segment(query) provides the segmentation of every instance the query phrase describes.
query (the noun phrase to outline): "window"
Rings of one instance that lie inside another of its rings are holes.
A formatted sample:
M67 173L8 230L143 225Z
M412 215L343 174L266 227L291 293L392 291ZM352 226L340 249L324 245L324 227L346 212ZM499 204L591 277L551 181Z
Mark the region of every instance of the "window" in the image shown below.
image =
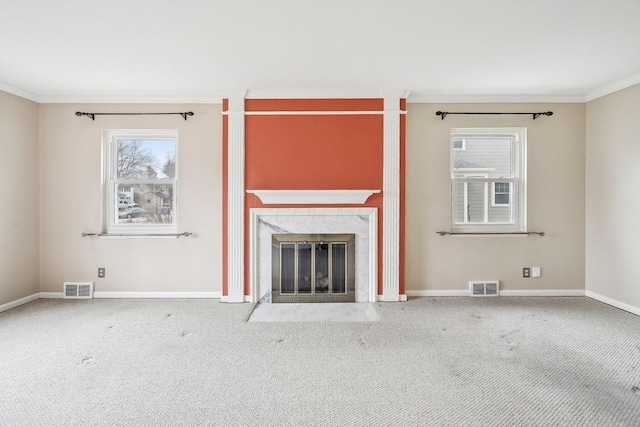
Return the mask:
M452 231L463 232L526 232L526 128L460 128L451 130L450 150L451 160Z
M178 133L174 130L111 130L104 132L105 168L105 218L107 233L177 233L177 155Z
M510 203L510 192L511 183L507 182L495 182L493 187L492 202L492 206L508 206Z
M461 151L465 150L465 140L463 139L454 139L452 142L453 150Z

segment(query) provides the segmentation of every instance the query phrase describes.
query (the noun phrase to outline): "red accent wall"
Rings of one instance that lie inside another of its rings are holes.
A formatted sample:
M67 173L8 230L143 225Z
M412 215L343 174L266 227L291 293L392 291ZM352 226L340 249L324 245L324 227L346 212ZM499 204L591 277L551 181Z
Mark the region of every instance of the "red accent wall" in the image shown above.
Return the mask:
M380 189L382 185L382 136L383 124L381 115L355 116L301 115L299 116L247 116L245 120L246 185L247 189Z
M337 189L382 189L383 179L383 114L325 114L331 111L370 111L383 112L383 99L289 99L281 100L253 99L245 101L245 189L287 189L298 190ZM227 119L223 115L223 174L224 219L223 280L223 295L228 295L227 236ZM378 208L378 277L382 278L382 206L383 194L373 194L364 206ZM401 119L401 232L401 267L404 263L404 115ZM245 220L245 295L249 295L249 223ZM245 218L249 218L249 209L261 207L289 207L293 206L263 205L255 195L245 194ZM276 112L317 111L323 113L315 114L251 114L251 112ZM400 294L404 294L404 268L401 268ZM379 279L378 294L382 294L382 285ZM227 111L227 104L223 102L223 111ZM307 207L310 205L295 205L295 207Z

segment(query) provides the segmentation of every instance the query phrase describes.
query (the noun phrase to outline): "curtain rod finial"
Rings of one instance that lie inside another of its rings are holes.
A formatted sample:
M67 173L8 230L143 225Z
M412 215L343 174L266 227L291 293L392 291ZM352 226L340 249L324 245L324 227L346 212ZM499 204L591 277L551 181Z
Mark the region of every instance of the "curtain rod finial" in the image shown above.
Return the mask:
M74 114L79 117L84 116L86 116L93 120L95 120L95 115L94 113L80 112L79 111Z

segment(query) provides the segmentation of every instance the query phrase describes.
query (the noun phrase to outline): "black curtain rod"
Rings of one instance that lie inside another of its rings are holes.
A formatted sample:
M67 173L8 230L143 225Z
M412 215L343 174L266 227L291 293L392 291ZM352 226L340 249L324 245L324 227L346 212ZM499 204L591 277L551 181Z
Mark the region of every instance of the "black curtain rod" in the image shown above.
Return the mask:
M95 121L95 116L100 115L180 115L186 121L188 116L189 117L194 115L194 113L190 111L188 112L162 113L164 112L140 113L99 113L79 112L79 111L74 114L79 117L86 116Z
M437 116L441 116L441 120L444 120L445 117L450 114L455 115L455 114L464 115L532 115L534 120L541 116L550 116L554 113L550 111L544 112L526 113L522 112L448 112L438 111L435 113Z

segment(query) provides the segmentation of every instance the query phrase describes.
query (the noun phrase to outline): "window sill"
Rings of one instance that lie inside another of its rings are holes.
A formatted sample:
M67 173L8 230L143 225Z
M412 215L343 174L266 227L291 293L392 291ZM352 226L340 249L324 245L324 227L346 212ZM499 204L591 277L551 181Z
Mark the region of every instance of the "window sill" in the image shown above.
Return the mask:
M518 237L527 237L531 235L537 235L541 237L545 236L545 232L463 232L461 231L457 232L441 231L435 232L441 236L473 236L494 237L498 237L502 236L509 237L507 236Z
M190 232L185 232L183 233L151 234L136 234L114 233L82 233L81 236L84 237L97 237L103 239L110 239L147 238L167 238L176 239L180 237L188 237L194 234Z

